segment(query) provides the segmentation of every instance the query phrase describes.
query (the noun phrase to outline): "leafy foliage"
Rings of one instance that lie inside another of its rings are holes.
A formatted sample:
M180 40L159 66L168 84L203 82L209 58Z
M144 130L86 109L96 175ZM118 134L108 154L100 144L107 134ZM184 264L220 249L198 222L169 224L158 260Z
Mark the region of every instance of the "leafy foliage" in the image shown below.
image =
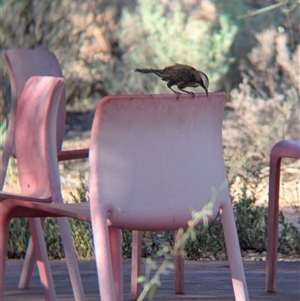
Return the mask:
M259 162L268 165L268 159L271 148L278 140L285 139L298 139L300 130L299 119L299 104L298 106L300 88L299 82L295 79L299 77L299 63L298 65L300 46L298 46L293 53L289 53L287 34L279 30L277 33L275 29L268 29L256 35L257 44L248 55L248 60L240 62L240 69L242 80L237 89L233 89L230 96L227 115L224 121L224 136L225 153L226 157L234 157L236 161L241 162L243 167L245 162L257 165Z

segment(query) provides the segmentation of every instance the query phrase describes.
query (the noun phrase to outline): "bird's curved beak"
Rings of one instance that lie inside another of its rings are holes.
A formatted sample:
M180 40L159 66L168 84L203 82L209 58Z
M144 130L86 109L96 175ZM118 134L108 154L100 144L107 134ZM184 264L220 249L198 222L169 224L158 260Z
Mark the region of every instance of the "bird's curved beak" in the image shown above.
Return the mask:
M207 98L208 96L208 89L203 83L199 82L200 86L205 90L206 94Z

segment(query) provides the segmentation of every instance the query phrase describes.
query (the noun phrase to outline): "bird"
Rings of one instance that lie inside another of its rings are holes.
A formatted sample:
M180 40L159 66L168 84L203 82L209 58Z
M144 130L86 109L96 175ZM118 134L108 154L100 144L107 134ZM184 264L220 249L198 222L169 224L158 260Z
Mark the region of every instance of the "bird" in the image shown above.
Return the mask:
M149 73L153 73L158 76L164 81L167 81L167 87L175 93L178 100L181 93L173 89L172 86L176 85L180 91L186 92L191 95L194 100L195 95L192 91L188 91L183 88L190 87L196 87L201 86L205 90L207 98L208 96L209 78L204 72L196 70L195 68L188 65L177 63L171 66L168 66L162 69L154 69L150 68L148 69L138 68L134 69L134 72L139 72L144 74Z

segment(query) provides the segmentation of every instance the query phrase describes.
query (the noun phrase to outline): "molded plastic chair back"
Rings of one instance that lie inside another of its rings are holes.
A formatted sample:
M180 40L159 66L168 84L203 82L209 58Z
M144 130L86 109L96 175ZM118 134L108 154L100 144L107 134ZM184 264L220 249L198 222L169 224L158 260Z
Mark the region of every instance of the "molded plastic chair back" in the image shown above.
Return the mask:
M49 134L55 132L56 124L48 116L52 117L56 114L48 111L57 111L60 100L60 96L63 92L64 88L64 82L62 78L50 77L44 77L34 76L29 79L22 93L22 98L19 103L16 116L15 137L16 153L18 160L18 168L19 178L22 194L29 196L41 198L47 198L51 196L54 202L63 202L61 198L57 199L51 193L47 167L45 163L54 158L48 158L45 151L46 139L54 139ZM53 178L50 185L56 185L52 188L52 192L61 190L59 181L58 184ZM49 126L54 130L50 132L44 132L46 127L45 122L49 123ZM49 162L49 166L55 166L57 171L57 158L55 161ZM59 174L55 173L55 178L59 180ZM27 104L28 100L33 98L28 106ZM55 143L51 147L57 148ZM48 119L44 120L46 115ZM56 149L53 151L56 155Z
M215 94L213 98L196 101L192 101L184 99L178 102L174 101L174 97L142 96L113 96L102 100L98 106L93 127L91 146L92 155L90 157L93 163L91 173L91 181L98 179L96 185L91 185L92 192L97 194L101 203L110 213L109 219L115 227L127 225L128 229L150 229L154 230L175 229L186 226L191 217L192 210L199 211L208 203L212 195L212 190L223 186L222 196L218 197L214 212L225 202L229 200L226 175L222 149L222 121L225 99L225 94ZM152 222L155 217L155 226Z
M247 290L228 187L223 156L222 137L222 123L225 100L225 93L212 93L207 97L198 95L194 100L188 96L181 96L178 102L173 95L146 95L110 96L103 99L98 105L92 127L89 163L90 173L89 183L92 221L101 296L102 301L122 300L121 269L120 234L116 228L139 230L175 230L181 227L187 228L193 211L199 212L212 200L212 211L208 213L208 220L213 219L221 208L224 231L231 268L236 300L248 300ZM109 259L110 253L114 259L112 265ZM107 229L107 222L113 228Z
M11 105L8 130L4 144L4 149L1 156L0 173L0 187L2 190L7 166L10 155L15 156L14 136L15 116L20 96L21 93L25 84L29 78L36 75L47 76L62 77L62 74L60 66L54 54L48 50L42 49L12 49L3 51L3 56L7 64L11 83ZM66 100L65 93L61 92L57 122L57 150L61 149L64 134L66 114Z

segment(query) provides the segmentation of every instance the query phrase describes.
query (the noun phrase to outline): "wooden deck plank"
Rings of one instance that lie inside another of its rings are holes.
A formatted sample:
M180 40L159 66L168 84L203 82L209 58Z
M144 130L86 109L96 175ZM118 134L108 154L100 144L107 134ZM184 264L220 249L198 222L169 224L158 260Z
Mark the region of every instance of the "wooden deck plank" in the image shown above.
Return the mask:
M174 290L174 280L173 273L161 276L161 285L157 289L154 300L159 301L163 300L170 301L190 301L194 300L217 301L225 301L234 300L230 277L230 270L227 262L215 261L185 261L185 295L175 295ZM244 264L250 297L251 301L279 300L300 301L300 262L278 262L278 289L277 293L265 293L265 262L257 262L245 261ZM5 297L5 301L40 301L44 300L38 273L35 267L29 290L19 290L17 287L23 261L21 260L8 260L7 264ZM51 261L51 266L53 274L58 300L65 301L69 301L74 300L65 260ZM87 301L94 301L99 300L99 293L98 289L95 265L95 261L80 261L79 265L81 273ZM123 268L124 270L124 301L130 301L130 260L124 260Z

